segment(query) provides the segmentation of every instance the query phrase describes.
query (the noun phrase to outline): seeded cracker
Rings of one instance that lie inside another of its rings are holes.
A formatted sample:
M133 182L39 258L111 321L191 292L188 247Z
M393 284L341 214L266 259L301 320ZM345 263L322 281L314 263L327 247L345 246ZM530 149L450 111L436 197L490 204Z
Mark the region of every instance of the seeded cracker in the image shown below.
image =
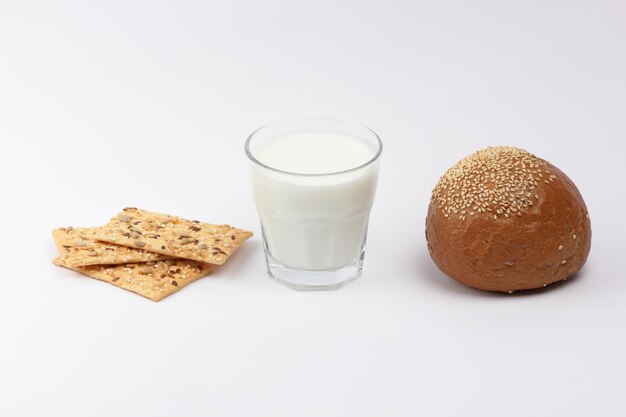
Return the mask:
M95 240L95 235L98 229L97 227L87 228L77 228L68 227L53 230L52 234L57 247L65 265L70 268L80 266L118 264L154 261L167 259L170 257L160 254L152 253L138 249L101 242Z
M188 260L179 260L170 259L162 261L141 263L134 263L119 265L96 265L77 267L68 267L61 258L56 258L53 262L57 265L78 271L88 276L111 284L146 297L153 301L159 301L195 281L211 273L212 266L204 263Z
M175 257L195 260L218 265L223 264L242 243L252 236L252 232L239 229L226 225L216 225L187 220L173 216L145 211L134 208L126 208L97 232L96 238L103 241L145 250Z

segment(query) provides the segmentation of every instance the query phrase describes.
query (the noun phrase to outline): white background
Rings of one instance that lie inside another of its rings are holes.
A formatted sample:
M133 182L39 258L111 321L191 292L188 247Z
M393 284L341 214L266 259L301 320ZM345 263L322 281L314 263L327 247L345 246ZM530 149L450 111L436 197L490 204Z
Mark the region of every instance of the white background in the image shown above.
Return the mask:
M288 416L617 416L626 414L626 298L623 169L626 153L626 4L622 1L268 1L0 1L0 178L2 190L0 317L0 416ZM508 296L470 290L439 273L427 254L423 227L430 191L443 171L463 156L488 145L516 145L554 162L578 184L590 210L594 235L590 260L577 278L542 291ZM258 221L251 196L243 143L248 133L267 121L317 116L351 119L373 128L384 141L379 191L372 215L364 277L336 293L297 293L265 278ZM251 229L257 234L221 270L158 303L50 264L56 253L49 231L56 226L98 226L127 205Z

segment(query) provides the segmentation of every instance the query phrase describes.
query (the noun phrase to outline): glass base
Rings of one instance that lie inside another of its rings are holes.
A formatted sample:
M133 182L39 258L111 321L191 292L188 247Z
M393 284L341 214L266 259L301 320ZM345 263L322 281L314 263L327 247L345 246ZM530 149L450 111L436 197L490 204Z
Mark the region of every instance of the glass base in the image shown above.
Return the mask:
M363 249L357 258L351 263L341 268L321 271L292 269L282 265L271 256L265 247L265 252L267 271L269 277L290 288L299 291L327 291L336 290L352 282L361 277L365 250Z

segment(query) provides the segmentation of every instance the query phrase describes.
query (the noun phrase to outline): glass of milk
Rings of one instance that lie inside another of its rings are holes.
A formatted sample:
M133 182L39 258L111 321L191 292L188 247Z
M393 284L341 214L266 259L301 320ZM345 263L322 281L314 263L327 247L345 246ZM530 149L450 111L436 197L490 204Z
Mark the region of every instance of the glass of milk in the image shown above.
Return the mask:
M246 141L245 150L250 161L254 196L261 223L268 276L296 290L328 290L337 289L361 276L369 217L375 194L382 144L378 136L368 128L352 122L329 119L305 119L267 124L253 132Z

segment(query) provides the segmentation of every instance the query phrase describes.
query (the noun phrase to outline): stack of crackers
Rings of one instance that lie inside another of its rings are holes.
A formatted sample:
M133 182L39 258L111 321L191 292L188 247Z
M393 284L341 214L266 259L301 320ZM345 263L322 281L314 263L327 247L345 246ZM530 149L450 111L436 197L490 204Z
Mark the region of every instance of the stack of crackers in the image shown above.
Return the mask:
M88 228L61 228L53 230L53 237L61 256L53 260L56 265L65 267L136 293L155 301L162 299L212 272L214 266L224 264L243 242L252 236L252 232L225 225L217 225L182 219L178 217L131 208L126 208L104 226Z

